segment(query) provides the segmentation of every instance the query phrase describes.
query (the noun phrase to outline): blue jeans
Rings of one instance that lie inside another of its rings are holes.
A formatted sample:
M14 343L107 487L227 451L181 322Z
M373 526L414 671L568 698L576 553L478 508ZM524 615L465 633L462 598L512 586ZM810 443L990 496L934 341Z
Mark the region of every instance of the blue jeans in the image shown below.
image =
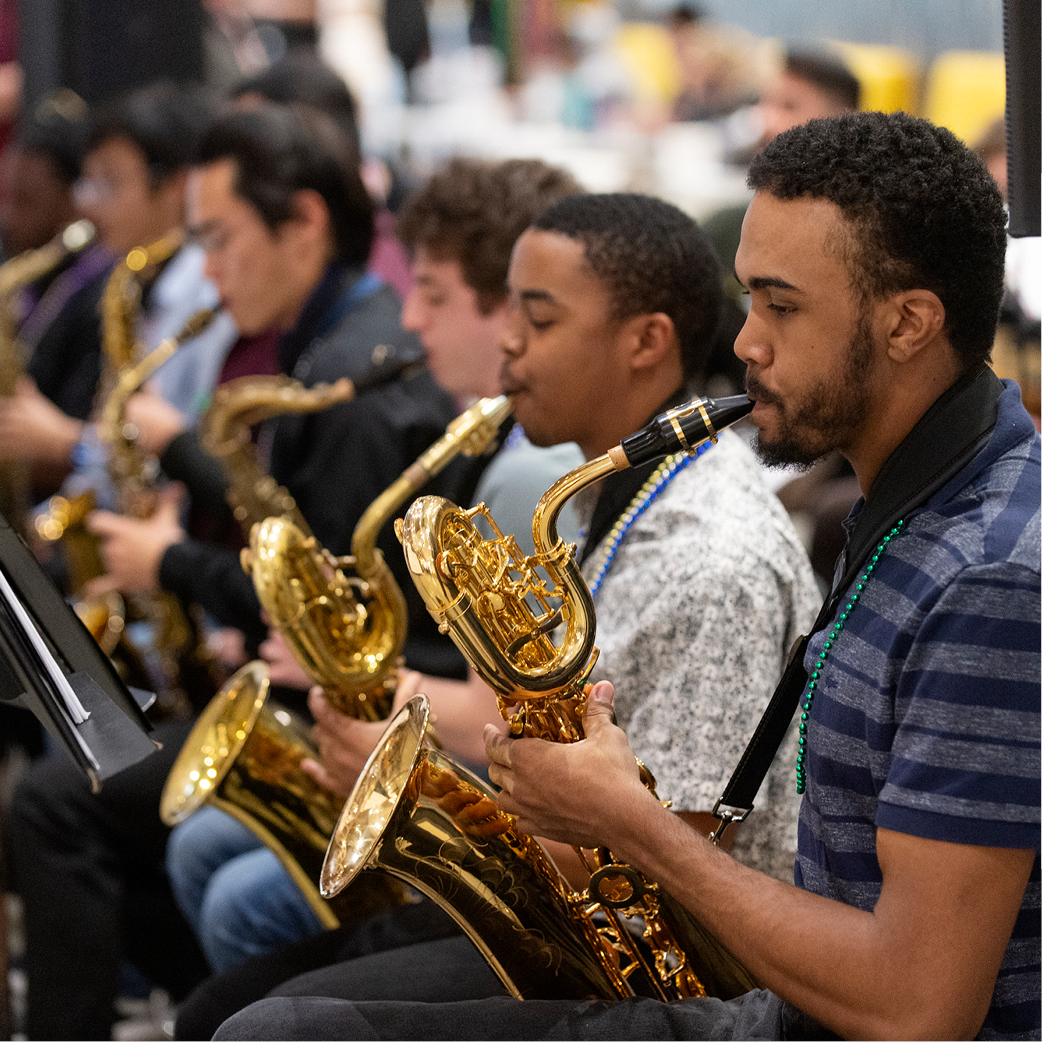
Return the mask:
M205 806L173 830L167 846L167 870L177 903L194 930L213 971L221 973L250 959L320 932L324 928L299 889L277 859L250 830L224 812Z

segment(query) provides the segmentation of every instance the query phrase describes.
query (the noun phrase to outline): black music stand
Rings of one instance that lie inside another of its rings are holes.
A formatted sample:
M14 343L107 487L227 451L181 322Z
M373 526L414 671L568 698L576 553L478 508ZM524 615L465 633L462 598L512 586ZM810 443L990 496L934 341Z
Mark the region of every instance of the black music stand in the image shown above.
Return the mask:
M0 514L0 700L29 709L89 779L95 792L99 791L104 780L155 752L158 745L146 734L152 727L105 655L7 521Z

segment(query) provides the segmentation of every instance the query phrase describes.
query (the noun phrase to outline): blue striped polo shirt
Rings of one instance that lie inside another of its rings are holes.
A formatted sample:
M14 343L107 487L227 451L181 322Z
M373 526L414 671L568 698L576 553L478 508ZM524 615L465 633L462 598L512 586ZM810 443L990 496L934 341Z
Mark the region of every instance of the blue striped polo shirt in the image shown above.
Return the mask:
M910 519L882 555L856 606L832 645L815 693L807 726L806 791L800 814L796 885L867 911L875 907L882 886L874 835L880 827L925 838L976 845L1040 850L1040 442L1013 386L1000 397L997 426L985 449ZM1039 859L1038 854L980 1038L1040 1037L1039 931ZM810 673L831 627L812 639L804 662Z

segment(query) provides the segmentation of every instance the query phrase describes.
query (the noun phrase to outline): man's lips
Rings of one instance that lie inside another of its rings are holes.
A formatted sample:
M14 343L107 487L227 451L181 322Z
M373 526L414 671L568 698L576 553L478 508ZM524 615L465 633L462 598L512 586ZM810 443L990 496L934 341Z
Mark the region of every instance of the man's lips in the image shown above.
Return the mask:
M512 373L504 366L500 372L500 387L501 391L504 395L513 396L523 392L526 389L524 384Z

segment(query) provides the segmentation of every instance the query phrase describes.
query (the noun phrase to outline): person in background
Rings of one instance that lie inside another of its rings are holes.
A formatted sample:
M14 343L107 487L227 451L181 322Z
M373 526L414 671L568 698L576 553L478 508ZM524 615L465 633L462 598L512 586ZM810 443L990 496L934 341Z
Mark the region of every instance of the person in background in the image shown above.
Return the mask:
M212 98L201 89L159 83L111 103L92 115L86 138L81 175L74 185L73 199L79 213L93 223L99 245L120 260L136 247L148 246L169 235L179 235L183 226L185 181L189 157L214 112ZM19 421L17 428L0 426L0 449L53 462L71 461L73 468L64 489L71 494L94 488L101 503L114 506L113 491L106 473L107 452L90 423L64 412L26 381L8 407ZM141 309L134 326L143 351L151 350L167 337L176 335L194 313L217 304L216 290L203 276L203 254L192 244L183 246L161 265L150 283L142 287ZM219 315L205 332L185 344L154 378L155 392L186 417L196 417L205 406L225 356L237 333L228 315Z
M100 297L112 265L112 256L98 240L67 255L52 269L19 290L5 306L12 308L25 375L17 395L0 400L0 458L29 460L31 464L31 499L34 504L57 490L71 466L68 447L90 415L101 370ZM6 254L11 257L42 247L56 239L78 216L72 189L80 173L86 125L84 103L67 89L47 98L22 122L17 137L3 154L0 199L0 230Z

